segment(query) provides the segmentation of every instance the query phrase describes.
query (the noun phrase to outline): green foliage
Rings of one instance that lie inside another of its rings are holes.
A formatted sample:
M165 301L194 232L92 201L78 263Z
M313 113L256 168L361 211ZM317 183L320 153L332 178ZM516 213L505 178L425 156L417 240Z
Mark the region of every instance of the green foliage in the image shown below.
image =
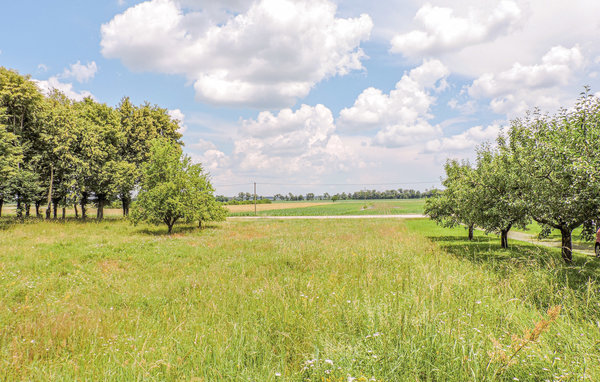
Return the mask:
M148 162L143 165L141 187L136 201L133 205L132 214L132 219L135 224L143 221L155 224L166 224L170 234L175 223L180 220L188 222L198 221L200 226L203 221L214 221L224 220L226 213L222 206L215 200L212 187L200 164L192 164L189 156L182 154L180 147L164 139L154 139L152 143Z
M578 100L574 108L562 111L554 116L541 115L535 112L512 122L509 132L510 147L517 161L517 166L521 171L525 186L522 194L532 218L540 223L560 230L562 234L563 246L563 257L566 262L571 262L572 231L586 221L597 219L600 209L600 153L597 146L600 141L600 100L586 90Z
M512 121L506 137L498 137L496 149L486 144L479 148L476 167L472 169L468 164L460 164L455 161L449 161L446 166L446 179L442 182L446 188L439 197L428 201L425 212L433 219L447 226L459 224L476 225L488 232L501 232L502 244L506 248L508 230L515 226L524 227L531 218L545 226L560 230L562 239L562 257L569 264L572 260L572 231L586 222L598 221L600 217L600 151L597 146L600 141L600 99L586 89L572 109L564 110L553 116L543 115L536 111L529 113L523 118ZM583 232L589 237L588 229Z
M514 225L524 229L530 220L526 203L523 197L523 193L525 189L523 177L513 154L507 146L504 137L500 136L497 141L497 148L485 143L478 148L476 167L472 175L473 184L470 193L472 197L471 202L474 207L474 223L486 232L492 232L501 234L501 247L508 248L507 234Z
M85 207L91 199L97 202L97 219L103 219L103 206L118 198L122 201L123 215L127 215L132 193L140 179L140 168L148 158L151 139L162 137L177 145L182 145L179 123L169 116L168 110L146 103L140 106L133 106L125 97L117 109L97 102L89 97L80 102L74 102L56 89L44 97L30 77L21 75L17 72L0 67L0 211L4 200L35 202L37 207L47 201L48 207L80 203L83 217L87 216ZM25 176L26 172L21 172L18 179L13 179L17 174L16 168L31 172L35 176ZM20 195L23 190L36 191L36 195ZM37 181L35 188L30 182Z
M2 122L4 118L0 109L0 199L4 199L5 196L2 185L6 186L9 180L14 176L18 169L18 165L22 160L22 152L16 135L8 131L6 126Z
M474 175L474 171L470 164L466 161L448 160L445 165L446 178L441 182L446 189L442 192L436 192L435 196L426 200L424 211L430 218L445 227L452 227L463 224L471 228L469 234L472 235L472 228L477 218L478 211L477 206L474 202L476 195L472 192L475 185Z

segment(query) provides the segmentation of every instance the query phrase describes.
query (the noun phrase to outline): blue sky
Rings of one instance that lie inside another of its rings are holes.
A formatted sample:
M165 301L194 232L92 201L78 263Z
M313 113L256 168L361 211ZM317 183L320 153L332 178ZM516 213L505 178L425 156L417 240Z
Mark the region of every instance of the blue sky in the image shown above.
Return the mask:
M379 2L319 0L149 0L71 1L1 1L0 10L5 17L0 25L0 65L31 75L43 91L56 87L75 100L87 95L113 106L125 95L136 103L149 102L167 108L181 122L186 151L210 172L219 194L231 195L251 190L251 183L257 181L260 194L353 191L361 189L417 188L422 189L438 186L445 158L473 158L476 145L495 138L511 120L536 106L553 113L559 106L569 107L586 84L600 91L600 23L595 19L600 12L600 2L593 0L560 1L510 0L484 2L472 0L393 1Z

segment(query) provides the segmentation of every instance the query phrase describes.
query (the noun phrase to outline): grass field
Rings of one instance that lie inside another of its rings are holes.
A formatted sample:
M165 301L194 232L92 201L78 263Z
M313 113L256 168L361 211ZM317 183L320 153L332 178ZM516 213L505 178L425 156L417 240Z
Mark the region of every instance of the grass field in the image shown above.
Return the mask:
M5 380L181 380L326 381L373 380L383 381L548 380L600 380L600 291L598 262L577 256L575 266L564 267L556 250L512 243L509 251L499 249L498 239L478 234L473 242L465 241L465 229L442 229L426 220L356 220L224 222L201 231L179 225L173 236L165 236L163 227L133 226L122 220L110 220L99 223L29 221L15 225L4 219L0 225L0 369ZM513 337L535 328L540 335L537 341L521 343ZM562 307L555 321L549 320L545 311L554 306Z
M257 214L263 216L313 216L336 215L381 215L404 214L419 214L423 213L425 199L409 199L405 200L368 200L364 201L354 200L342 201L323 203L314 202L313 204L307 202L300 205L296 203L276 203L268 205L263 209L259 209ZM235 211L231 210L230 216L250 216L254 215L254 208L252 205L250 210L242 211Z

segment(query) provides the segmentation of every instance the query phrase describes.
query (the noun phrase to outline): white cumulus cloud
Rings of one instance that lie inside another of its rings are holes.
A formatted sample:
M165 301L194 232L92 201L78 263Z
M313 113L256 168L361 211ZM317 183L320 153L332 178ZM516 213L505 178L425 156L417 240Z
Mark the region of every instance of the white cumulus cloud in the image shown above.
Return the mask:
M320 104L315 106L302 105L298 110L284 109L275 115L270 112L261 112L256 120L252 119L243 121L241 131L243 137L235 142L234 154L241 170L270 169L277 173L295 173L307 171L322 173L328 170L344 168L344 160L348 159L342 143L336 134L333 116L328 108Z
M522 65L517 62L510 69L496 73L486 73L477 78L468 89L469 95L475 98L491 98L490 105L493 110L498 113L505 113L513 115L522 113L529 108L536 106L553 108L559 105L558 92L551 92L550 89L558 89L569 84L574 75L584 66L585 60L579 46L575 45L572 49L561 46L556 46L550 49L541 59L541 63L532 65Z
M405 146L428 139L441 133L441 127L432 125L428 122L432 117L430 111L437 98L433 94L436 90L440 90L446 87L445 79L449 74L448 70L439 60L425 60L422 65L413 69L404 75L389 94L384 94L381 90L374 88L368 88L359 95L352 107L343 109L340 113L338 123L343 130L356 132L377 129L378 131L373 141L374 144L391 147Z
M97 71L97 64L93 61L84 65L79 61L75 62L77 63L71 64L69 68L65 69L62 75L63 78L73 78L81 83L87 82L94 77Z
M326 0L261 0L254 3L244 13L230 14L228 19L217 23L200 10L186 9L176 0L150 0L132 7L102 26L102 54L108 58L118 58L130 69L183 75L193 82L198 100L214 104L265 107L289 106L299 98L306 96L315 84L326 78L363 69L361 61L365 56L360 46L361 41L368 40L373 25L370 17L364 14L356 18L336 18L336 5Z
M486 14L481 10L469 8L467 17L456 16L452 8L434 6L427 4L420 8L416 14L415 20L421 24L423 28L394 36L391 42L391 51L395 53L401 53L408 56L438 55L445 52L458 51L468 46L493 40L499 36L509 33L517 27L522 17L522 11L515 1L509 0L503 0L492 10Z
M171 118L177 121L178 121L180 127L178 131L183 134L187 129L187 127L185 124L185 116L183 112L179 109L174 109L172 110L168 110L168 113Z
M453 136L430 140L425 145L425 152L433 153L437 153L441 152L446 153L454 153L462 151L467 151L472 152L477 145L487 141L494 141L503 129L499 124L493 124L486 127L480 126L473 127L459 134Z
M54 89L58 90L64 94L69 98L75 101L80 101L87 97L95 98L90 91L85 90L78 92L73 89L73 83L64 83L60 81L58 77L53 76L46 80L33 80L43 93L47 95Z

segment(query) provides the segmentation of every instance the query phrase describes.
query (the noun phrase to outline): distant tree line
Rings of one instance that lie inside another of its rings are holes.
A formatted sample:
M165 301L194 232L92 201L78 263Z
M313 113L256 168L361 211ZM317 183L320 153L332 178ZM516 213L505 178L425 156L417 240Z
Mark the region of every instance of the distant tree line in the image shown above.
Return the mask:
M308 200L331 200L335 201L340 200L360 200L367 199L371 200L376 199L410 199L427 198L435 195L435 190L417 191L410 189L407 190L401 189L396 190L387 190L383 191L371 190L361 190L361 191L345 193L345 192L333 194L325 193L321 195L316 195L313 193L307 193L306 195L289 193L286 195L278 194L274 195L274 200L285 200L289 201Z
M21 75L15 71L0 67L0 214L4 203L11 202L16 203L16 213L19 218L34 215L42 218L44 206L46 218L57 217L57 211L60 207L64 218L66 206L74 206L76 216L87 217L87 205L94 203L97 207L97 218L102 220L104 206L114 201L120 201L124 215L128 215L134 189L140 185L142 165L148 161L153 140L159 138L178 147L182 145L178 121L170 117L167 109L147 103L136 106L126 96L115 108L88 98L75 102L56 90L44 96L29 76Z
M301 194L297 194L289 193L285 195L279 193L274 195L273 197L257 196L257 203L269 203L271 199L277 201L331 200L335 201L340 200L387 199L411 199L428 198L438 194L436 189L421 191L410 189L398 189L396 190L387 190L383 191L371 190L364 190L347 193L343 192L332 195L328 193L317 195L313 193ZM237 196L229 197L217 194L216 199L221 202L231 204L245 204L245 202L253 202L255 196L251 193L245 192L240 192Z
M476 162L449 160L445 166L444 190L426 202L425 212L438 223L448 226L463 224L469 228L469 239L473 236L474 227L500 234L501 246L506 249L508 233L513 227L524 227L533 220L542 225L545 232L555 228L560 231L562 239L562 257L566 263L572 263L572 231L582 225L586 234L594 236L595 224L600 218L600 99L596 97L586 88L573 108L562 110L555 115L547 115L535 110L511 122L506 134L500 134L494 145L487 143L478 147Z

